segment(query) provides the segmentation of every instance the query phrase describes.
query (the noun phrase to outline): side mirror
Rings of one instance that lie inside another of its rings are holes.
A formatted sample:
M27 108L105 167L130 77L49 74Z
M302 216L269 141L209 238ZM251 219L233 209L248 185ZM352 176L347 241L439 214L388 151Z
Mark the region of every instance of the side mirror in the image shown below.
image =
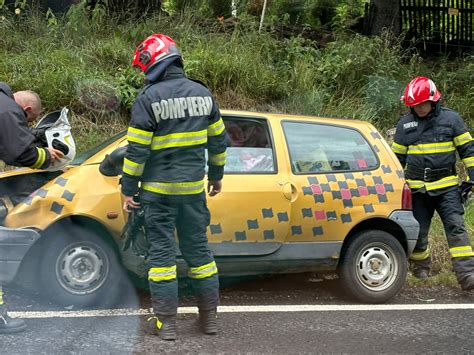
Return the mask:
M99 170L102 175L107 176L115 176L122 175L122 171L124 159L127 148L126 146L115 149L110 155L106 155L106 156L99 166Z

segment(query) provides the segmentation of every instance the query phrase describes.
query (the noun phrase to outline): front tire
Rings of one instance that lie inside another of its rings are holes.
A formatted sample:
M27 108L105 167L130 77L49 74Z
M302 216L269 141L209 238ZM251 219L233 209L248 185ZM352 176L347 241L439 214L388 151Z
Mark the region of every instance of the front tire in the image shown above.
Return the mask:
M123 281L126 281L126 276L114 250L96 233L85 228L72 225L63 225L64 228L58 227L49 233L44 257L40 267L40 276L43 288L48 297L57 303L63 305L72 305L81 307L98 306L108 306L116 304L120 295L119 289Z
M386 232L378 230L368 230L360 233L354 236L349 242L341 258L339 274L342 285L350 296L361 302L368 303L384 303L396 295L404 285L407 274L407 257L403 248L399 241L393 236Z

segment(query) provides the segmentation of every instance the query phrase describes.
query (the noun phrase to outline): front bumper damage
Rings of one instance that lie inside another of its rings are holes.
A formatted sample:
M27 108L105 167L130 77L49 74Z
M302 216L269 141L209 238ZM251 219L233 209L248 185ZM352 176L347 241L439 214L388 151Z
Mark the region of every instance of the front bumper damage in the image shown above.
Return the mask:
M30 248L39 238L40 234L34 230L30 229L13 229L0 226L0 283L8 283L12 281L18 272L20 265L24 257Z

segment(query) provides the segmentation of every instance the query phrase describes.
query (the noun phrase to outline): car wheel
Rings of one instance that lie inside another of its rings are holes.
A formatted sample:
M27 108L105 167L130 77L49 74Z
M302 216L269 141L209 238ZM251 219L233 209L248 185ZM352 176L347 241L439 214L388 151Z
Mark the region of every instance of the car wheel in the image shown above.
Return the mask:
M397 294L404 284L407 276L407 257L403 248L399 241L393 236L386 232L377 230L363 231L357 235L350 241L341 258L339 274L342 285L349 295L359 301L367 303L381 303L385 302Z
M60 305L91 306L108 306L118 303L119 289L127 277L114 251L99 235L85 228L74 226L68 226L63 228L56 228L53 235L48 238L46 250L40 270L42 285L48 297Z

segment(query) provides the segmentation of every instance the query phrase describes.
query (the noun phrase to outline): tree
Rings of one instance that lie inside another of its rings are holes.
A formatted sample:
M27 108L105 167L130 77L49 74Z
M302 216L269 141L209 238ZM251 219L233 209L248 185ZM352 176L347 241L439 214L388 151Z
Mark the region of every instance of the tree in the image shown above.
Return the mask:
M377 0L371 0L369 10L369 14L367 27L367 31L366 31L368 35L380 35L385 28L398 36L401 32L400 9L400 5L399 1Z
M150 11L161 11L162 0L137 0L133 1L127 0L87 0L87 5L93 8L97 5L100 4L104 6L112 12L125 14L125 13L129 14L130 13L134 14L139 15L146 13Z

